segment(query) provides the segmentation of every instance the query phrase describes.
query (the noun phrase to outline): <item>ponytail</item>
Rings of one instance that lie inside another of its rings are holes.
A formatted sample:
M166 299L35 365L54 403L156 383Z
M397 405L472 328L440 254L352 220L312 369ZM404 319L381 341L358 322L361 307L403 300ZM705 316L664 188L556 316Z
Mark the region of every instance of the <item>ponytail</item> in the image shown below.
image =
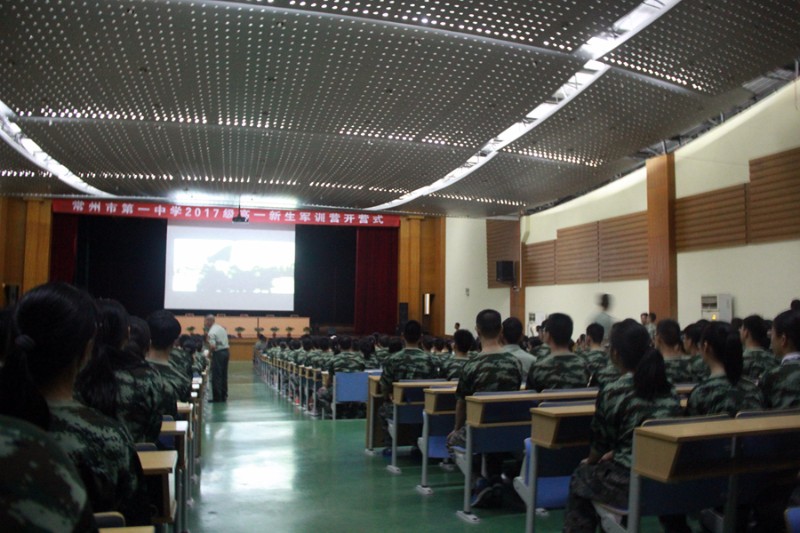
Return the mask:
M656 397L668 394L671 390L671 385L667 378L666 369L663 357L661 353L654 349L649 349L641 359L633 374L635 392L636 396L649 401L653 401Z
M740 380L743 372L743 349L739 333L729 324L724 322L710 322L703 330L700 343L707 345L716 360L723 364L727 379L734 385Z

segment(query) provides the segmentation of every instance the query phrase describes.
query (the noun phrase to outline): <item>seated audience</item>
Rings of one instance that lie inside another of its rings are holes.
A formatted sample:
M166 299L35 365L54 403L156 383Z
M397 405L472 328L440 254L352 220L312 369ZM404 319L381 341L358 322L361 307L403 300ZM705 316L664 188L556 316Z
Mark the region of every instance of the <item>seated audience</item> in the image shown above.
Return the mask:
M13 333L14 342L0 374L0 413L33 422L48 429L49 435L73 462L86 488L94 512L117 511L123 513L128 525L145 525L150 523L151 514L141 467L129 433L122 424L73 399L74 384L79 371L91 355L97 332L98 317L94 300L86 293L64 283L49 283L32 289L23 296L14 312Z
M741 341L744 345L743 360L743 375L758 383L767 371L779 365L774 354L769 350L770 344L770 332L766 322L763 318L757 315L750 315L743 320L740 332Z
M771 333L773 351L780 360L780 365L765 372L760 383L764 396L766 407L776 409L800 407L800 312L786 311L776 316L773 322Z
M591 502L596 501L627 509L634 429L648 419L680 416L682 412L679 399L667 378L663 358L657 351L650 349L650 337L645 327L630 318L613 327L610 339L610 356L624 373L622 377L602 388L598 395L595 414L591 423L592 434L590 455L575 471L572 477L565 516L564 530L573 533L594 533L600 521Z

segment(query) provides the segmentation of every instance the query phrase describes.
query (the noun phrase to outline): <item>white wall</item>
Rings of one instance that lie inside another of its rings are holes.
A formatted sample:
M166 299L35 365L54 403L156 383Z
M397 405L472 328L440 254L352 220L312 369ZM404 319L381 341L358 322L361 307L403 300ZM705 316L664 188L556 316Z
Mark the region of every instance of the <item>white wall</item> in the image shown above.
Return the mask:
M800 241L783 242L722 249L712 251L690 252L678 254L679 322L687 324L700 319L700 297L705 294L726 293L733 294L733 314L742 318L750 314L759 314L767 318L772 318L788 308L791 300L800 296Z
M734 298L734 312L738 317L757 312L769 318L787 308L791 299L800 296L800 241L785 242L678 254L678 320L683 324L698 320L700 296L717 292L730 293ZM749 182L749 160L800 146L800 87L796 82L728 121L675 153L676 175L676 194L678 198ZM573 201L521 220L521 230L527 244L555 239L557 229L646 210L646 170L640 169L618 181ZM616 318L637 317L648 308L648 282L640 281L530 287L526 289L526 311L540 317L542 313L563 312L572 315L578 332L594 312L597 295L605 291L613 295L616 302L611 312Z
M790 300L800 296L800 240L764 244L678 254L678 288L679 322L688 323L699 319L699 301L702 294L729 293L733 295L734 315L742 317L755 312L771 318L788 307ZM687 146L676 152L676 193L679 197L749 182L749 160L780 152L800 146L800 103L797 92L800 88L797 83L788 86Z
M615 319L634 318L638 320L640 313L648 310L648 280L636 280L634 281L557 285L526 288L526 313L536 313L536 322L540 323L546 315L556 312L567 313L573 320L575 337L584 332L600 309L597 305L599 295L605 292L612 295L612 305L609 312Z
M800 146L800 84L796 82L786 87L675 152L676 184L676 197L680 198L748 182L749 178L749 160L758 158Z
M492 289L487 288L486 223L484 219L448 218L446 222L446 253L445 280L446 291L445 306L445 333L452 334L454 323L459 322L462 328L473 330L477 314L482 310L488 308L497 309L505 319L510 313L510 292L508 288Z
M556 233L559 228L569 227L647 210L646 179L646 170L642 168L602 188L576 199L543 212L523 218L521 229L524 243L529 244L556 239Z

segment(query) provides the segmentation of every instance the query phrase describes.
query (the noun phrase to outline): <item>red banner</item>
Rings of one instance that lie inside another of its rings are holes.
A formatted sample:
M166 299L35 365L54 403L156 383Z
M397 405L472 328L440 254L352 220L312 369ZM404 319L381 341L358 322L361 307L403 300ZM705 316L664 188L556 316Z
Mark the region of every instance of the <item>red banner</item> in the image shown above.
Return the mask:
M397 216L372 213L356 213L331 211L286 210L276 209L246 209L198 206L182 206L170 204L97 200L53 200L53 213L111 216L218 222L231 222L235 216L240 215L252 223L271 224L294 224L365 227L398 227L401 219Z

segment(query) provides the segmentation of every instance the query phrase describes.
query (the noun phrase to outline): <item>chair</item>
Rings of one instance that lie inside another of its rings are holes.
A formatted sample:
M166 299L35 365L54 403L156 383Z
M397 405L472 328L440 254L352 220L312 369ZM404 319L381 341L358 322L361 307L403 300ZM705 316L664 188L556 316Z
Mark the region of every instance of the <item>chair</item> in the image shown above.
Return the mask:
M145 442L135 443L135 448L137 452L141 452L158 451L158 447L155 443Z
M619 533L628 531L622 524L623 518L631 512L631 505L638 505L636 516L654 516L697 512L707 508L724 505L728 484L727 476L696 479L672 483L663 483L641 476L632 471L629 492L629 504L627 509L616 508L601 502L593 502L594 507L600 518L601 529L608 533ZM682 454L681 461L690 461L696 465L711 464L729 460L731 450L718 440L703 440L686 447L686 453ZM676 424L700 424L731 418L724 414L708 416L667 418L646 420L641 427L649 427ZM633 527L638 531L638 523Z
M336 373L333 378L332 418L336 421L337 411L337 403L354 402L367 404L368 396L368 380L369 374L365 372L354 372L350 373Z
M95 522L98 528L120 528L126 526L125 518L121 513L115 511L94 513Z
M175 449L175 441L174 437L170 436L159 436L159 440L158 443L161 449L168 450ZM168 422L172 422L176 419L170 415L162 415L162 421Z
M788 533L800 533L800 507L791 507L793 508L788 508L785 512L786 525Z

